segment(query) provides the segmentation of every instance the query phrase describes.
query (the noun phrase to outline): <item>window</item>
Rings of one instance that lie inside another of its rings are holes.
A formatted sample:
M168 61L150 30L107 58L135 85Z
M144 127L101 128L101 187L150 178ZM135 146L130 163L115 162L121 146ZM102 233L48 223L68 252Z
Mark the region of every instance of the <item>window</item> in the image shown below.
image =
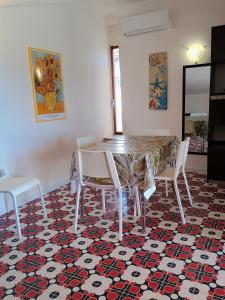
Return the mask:
M112 46L111 49L112 72L112 88L113 104L114 124L114 130L115 134L122 134L123 129L122 126L122 107L121 90L121 86L120 67L119 46Z

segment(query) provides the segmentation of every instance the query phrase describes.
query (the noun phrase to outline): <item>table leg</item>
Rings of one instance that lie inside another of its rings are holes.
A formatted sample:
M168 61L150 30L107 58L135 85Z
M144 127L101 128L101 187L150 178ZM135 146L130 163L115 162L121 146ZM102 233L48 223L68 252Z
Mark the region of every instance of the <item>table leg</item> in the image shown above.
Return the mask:
M146 231L146 200L144 196L143 198L143 232L145 235Z
M84 188L81 193L81 210L80 219L82 223L84 216Z

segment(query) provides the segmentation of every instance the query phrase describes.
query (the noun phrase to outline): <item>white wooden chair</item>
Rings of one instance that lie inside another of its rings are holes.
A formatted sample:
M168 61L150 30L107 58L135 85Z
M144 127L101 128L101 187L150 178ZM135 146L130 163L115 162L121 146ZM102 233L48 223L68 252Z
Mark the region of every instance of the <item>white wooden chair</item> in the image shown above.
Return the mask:
M96 144L97 142L97 138L94 136L82 136L84 137L80 137L76 139L76 145L79 150L82 147L90 146Z
M75 220L74 224L75 232L77 229L78 219L79 213L80 195L82 187L88 186L103 190L108 189L113 189L119 192L119 203L118 207L119 213L119 239L122 240L123 232L122 223L122 190L124 186L121 185L115 164L112 153L103 151L93 151L83 150L78 148L77 151L78 180L78 184L76 202ZM82 203L82 209L81 216L83 213L83 200Z
M20 194L21 194L35 187L37 187L40 195L42 207L44 212L44 217L47 218L47 214L44 201L44 198L42 194L40 182L37 178L21 177L15 177L5 176L3 171L2 173L1 171L2 177L0 174L0 193L6 194L10 194L13 200L14 209L15 211L16 221L19 237L22 237L20 224L19 215L19 211L18 209L16 197Z
M174 188L175 190L179 208L181 216L182 222L184 225L186 222L182 205L179 191L177 181L178 176L182 173L184 178L185 184L187 191L191 207L192 206L193 206L191 194L189 188L187 179L185 171L185 167L187 158L188 151L190 138L185 139L187 140L181 142L179 146L175 167L168 167L155 177L156 180L163 180L165 181L166 191L166 196L168 196L168 181L173 181Z
M86 136L78 138L76 140L76 145L77 149L82 149L82 147L87 147L93 145L97 143L97 138L94 136ZM105 193L106 187L104 187L101 189L102 199L102 209L105 210Z
M99 141L98 140L95 136L85 136L76 139L76 145L77 149L82 149L82 147L87 147L95 144ZM136 217L136 215L140 216L141 214L140 202L139 195L138 187L134 187L135 195L136 201L135 199L134 210L134 214ZM107 186L105 185L101 188L102 200L102 209L105 210L105 191L107 190ZM132 190L130 186L128 186L129 190L129 194L131 197L132 193Z

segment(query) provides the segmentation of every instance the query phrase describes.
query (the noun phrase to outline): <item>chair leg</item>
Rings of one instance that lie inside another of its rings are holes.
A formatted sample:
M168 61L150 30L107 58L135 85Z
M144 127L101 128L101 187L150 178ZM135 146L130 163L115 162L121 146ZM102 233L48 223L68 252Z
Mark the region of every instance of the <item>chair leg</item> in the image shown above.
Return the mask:
M118 200L117 199L118 197L118 193L116 189L114 189L114 199Z
M165 180L166 193L166 197L168 197L168 182L169 181Z
M119 240L122 241L123 235L123 228L122 213L122 189L120 189L119 192L119 210L118 208L119 214Z
M146 231L146 200L144 196L143 198L143 232L145 235Z
M10 209L9 208L8 202L9 204L9 194L4 193L3 196L5 206L7 214L8 212L9 214Z
M140 216L141 216L140 200L139 194L139 190L138 186L135 186L135 195L137 210L137 215Z
M42 191L40 184L38 184L38 188L41 200L42 207L44 214L44 218L47 219L47 214L46 210L45 203Z
M104 212L106 208L105 205L105 191L106 190L102 189L102 209Z
M80 200L81 186L82 185L78 184L77 192L76 201L76 208L75 215L74 228L76 232L77 229L78 220L79 214L79 206Z
M132 189L129 185L128 187L129 191L129 197L131 197L133 193Z
M137 200L135 196L134 203L134 215L136 218L137 214Z
M180 212L181 218L183 224L186 224L186 222L183 209L180 197L180 194L178 188L177 183L174 179L174 186L176 194L178 204Z
M84 188L80 193L81 208L80 209L80 217L81 223L83 221L84 217Z
M190 191L187 179L185 171L183 169L183 175L186 187L186 188L188 195L191 207L192 206L193 207L192 197Z
M22 237L21 230L20 222L19 217L19 210L17 206L17 204L16 197L13 195L12 194L13 200L14 209L15 211L16 221L18 232L20 238Z

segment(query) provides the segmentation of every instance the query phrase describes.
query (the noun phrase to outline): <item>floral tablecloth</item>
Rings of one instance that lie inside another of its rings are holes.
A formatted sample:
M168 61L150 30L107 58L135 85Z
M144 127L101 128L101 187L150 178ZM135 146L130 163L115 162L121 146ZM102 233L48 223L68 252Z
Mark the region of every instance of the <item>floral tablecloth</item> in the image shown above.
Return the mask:
M155 190L155 185L154 176L157 175L169 165L167 164L173 165L175 161L179 142L176 136L114 136L111 138L105 138L102 142L85 148L88 150L100 150L112 152L116 165L119 176L122 182L132 187L136 185L142 184L144 188L144 195L147 200L152 195ZM71 167L71 177L74 174L76 167L75 159L73 159Z

